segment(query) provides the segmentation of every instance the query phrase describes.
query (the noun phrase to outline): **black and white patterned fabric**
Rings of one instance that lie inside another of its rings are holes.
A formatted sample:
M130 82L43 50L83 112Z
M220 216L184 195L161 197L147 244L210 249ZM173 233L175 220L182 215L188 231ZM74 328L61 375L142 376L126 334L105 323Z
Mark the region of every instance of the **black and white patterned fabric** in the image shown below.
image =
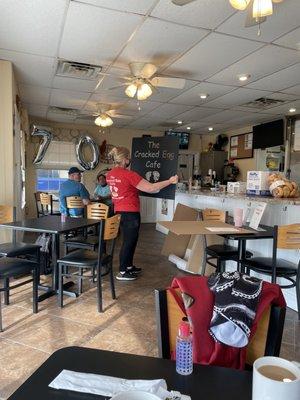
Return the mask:
M215 295L215 303L213 309L213 314L210 325L209 331L215 340L230 346L237 347L243 347L247 345L251 331L252 324L254 320L262 289L262 281L254 277L249 276L236 271L237 272L224 272L211 275L208 280L208 285L210 289Z

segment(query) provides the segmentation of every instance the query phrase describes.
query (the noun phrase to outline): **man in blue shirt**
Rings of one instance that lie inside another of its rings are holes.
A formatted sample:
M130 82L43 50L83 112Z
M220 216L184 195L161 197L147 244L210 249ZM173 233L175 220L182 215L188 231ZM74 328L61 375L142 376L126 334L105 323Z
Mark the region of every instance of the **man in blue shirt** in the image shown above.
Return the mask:
M60 188L59 198L60 200L60 210L62 214L69 215L73 217L79 217L84 215L84 209L67 209L66 201L66 197L74 196L78 196L82 199L84 206L90 203L89 197L89 193L85 186L81 183L82 171L75 167L71 167L68 172L68 180L63 183Z

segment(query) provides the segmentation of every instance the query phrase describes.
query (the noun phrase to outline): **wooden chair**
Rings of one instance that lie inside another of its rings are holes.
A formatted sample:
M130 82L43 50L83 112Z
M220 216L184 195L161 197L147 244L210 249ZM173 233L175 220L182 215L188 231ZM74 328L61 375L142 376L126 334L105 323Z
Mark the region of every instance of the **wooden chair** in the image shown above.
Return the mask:
M53 196L50 194L41 192L40 194L39 192L39 200L41 208L41 216L54 215L60 215L60 213L59 212L55 212L53 206Z
M229 260L238 261L239 257L238 249L234 247L227 244L222 237L215 235L204 235L204 254L201 275L205 275L206 266L207 264L215 268L217 272L223 272L225 269L225 263ZM215 221L226 222L227 216L227 212L223 210L213 209L205 209L201 211L203 221ZM246 252L246 257L252 257L252 252ZM210 260L216 260L216 264L213 262Z
M300 257L297 265L287 260L276 257L278 249L291 250L300 250L300 223L295 224L278 226L274 226L273 253L273 257L254 257L243 262L243 266L246 267L247 275L252 271L270 276L272 283L277 283L277 278L282 278L290 282L290 284L280 284L280 287L286 289L296 287L296 292L298 311L298 318L300 321Z
M260 320L255 334L248 346L246 358L246 364L251 366L256 359L262 356L279 356L284 325L285 313L285 308L270 306L265 312ZM172 353L176 347L176 337L178 333L179 324L186 315L182 311L171 293L167 290L155 290L156 316L158 345L159 357L163 358L170 359ZM177 291L180 296L180 290L177 290Z
M96 268L97 287L98 311L103 313L102 286L102 277L109 274L112 298L116 298L113 273L113 258L116 240L119 230L121 215L116 215L101 221L100 227L98 251L95 251L83 249L76 250L69 253L58 261L59 277L59 292L58 299L60 307L63 307L63 277L77 276L78 280L78 291L80 295L82 291L82 279L94 277L92 276L83 275L83 270L87 268L92 269ZM78 273L71 273L65 272L65 267L72 267L78 269ZM110 244L110 251L104 253L103 248L103 242Z
M39 256L40 246L32 243L17 242L14 236L13 242L0 243L0 257L8 257L29 256L33 256L37 259ZM1 224L10 222L14 221L14 207L5 205L0 205L0 222ZM9 281L10 277L8 273L3 277L4 289L4 300L6 305L10 304L9 303ZM31 279L22 282L19 286L26 284L32 281Z
M66 201L67 209L84 209L85 207L83 203L82 198L78 196L69 196L71 197L66 197Z
M73 238L67 239L64 244L65 244L65 250L68 254L69 249L80 248L93 250L96 251L99 241L99 235L97 234L95 235L91 235L86 237L84 236L77 236ZM92 203L87 206L87 218L92 219L100 220L108 218L109 207L102 203Z

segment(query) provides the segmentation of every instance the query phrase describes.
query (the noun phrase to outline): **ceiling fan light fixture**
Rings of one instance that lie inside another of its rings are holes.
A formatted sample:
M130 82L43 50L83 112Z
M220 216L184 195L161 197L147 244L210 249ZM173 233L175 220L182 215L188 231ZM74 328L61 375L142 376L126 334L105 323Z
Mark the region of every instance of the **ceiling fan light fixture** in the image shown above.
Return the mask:
M129 97L133 98L135 95L137 91L137 86L134 84L130 84L125 90L125 94Z
M149 84L145 83L142 83L137 90L137 99L140 100L146 100L152 94L152 90Z
M268 16L273 14L273 7L272 0L254 0L253 4L253 8L252 12L253 18L260 18Z
M112 125L113 124L113 120L106 114L100 114L94 121L96 125L104 128Z
M246 9L250 2L250 0L229 0L229 1L233 8L237 9L242 11Z

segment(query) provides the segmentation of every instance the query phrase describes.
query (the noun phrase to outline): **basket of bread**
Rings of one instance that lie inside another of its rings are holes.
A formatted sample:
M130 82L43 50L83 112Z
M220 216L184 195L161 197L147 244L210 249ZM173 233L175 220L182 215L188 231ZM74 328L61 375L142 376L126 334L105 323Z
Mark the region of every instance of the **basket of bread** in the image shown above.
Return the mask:
M299 195L298 187L297 183L289 180L285 178L285 177L278 173L271 173L268 178L268 182L270 186L270 191L273 197L282 198L291 198L298 197Z

